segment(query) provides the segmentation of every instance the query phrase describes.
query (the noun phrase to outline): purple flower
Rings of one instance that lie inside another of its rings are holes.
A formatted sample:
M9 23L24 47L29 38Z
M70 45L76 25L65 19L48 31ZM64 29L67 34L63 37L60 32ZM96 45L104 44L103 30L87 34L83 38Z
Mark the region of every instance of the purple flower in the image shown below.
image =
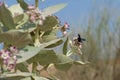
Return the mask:
M12 46L8 49L10 50L2 50L4 49L0 50L0 57L3 61L3 64L8 71L14 70L16 66L17 56L16 57L15 53L18 53L18 49L14 46Z
M8 59L4 59L3 62L3 64L7 65L8 63Z
M66 21L64 25L65 29L69 29L69 25Z
M15 69L16 64L15 66L15 64L10 64L7 66L7 70L10 71L14 69Z
M64 22L66 23L62 26L64 27L61 27L61 31L64 37L65 35L66 37L67 31L68 28L69 30L69 26L67 22Z
M10 56L10 52L7 50L2 50L1 53L2 51L1 58L4 59L8 59Z
M35 16L30 16L30 20L33 22L35 22L36 19Z
M8 70L10 71L14 69L15 69L16 65L16 62L17 60L16 56L12 56L14 57L9 57L11 58L7 59L7 64L6 65Z

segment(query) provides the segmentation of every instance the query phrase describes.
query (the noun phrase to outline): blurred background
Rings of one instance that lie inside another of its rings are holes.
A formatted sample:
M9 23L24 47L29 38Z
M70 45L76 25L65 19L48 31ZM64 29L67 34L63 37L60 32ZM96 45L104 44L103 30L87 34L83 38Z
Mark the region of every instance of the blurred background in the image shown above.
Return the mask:
M66 3L68 4L66 8L65 8L61 11L55 14L56 15L58 16L61 21L62 24L64 24L64 22L68 22L70 26L70 32L72 32L72 37L77 35L77 33L80 33L82 37L86 38L86 43L85 41L82 49L83 55L82 57L83 61L89 61L90 63L85 65L77 66L72 66L72 67L69 71L65 71L65 72L53 69L52 70L54 75L62 80L120 80L120 0L45 0L45 2L40 2L40 9L44 9L46 7L61 3ZM7 5L12 5L17 0L4 0L9 4ZM32 4L34 4L34 0L24 0Z

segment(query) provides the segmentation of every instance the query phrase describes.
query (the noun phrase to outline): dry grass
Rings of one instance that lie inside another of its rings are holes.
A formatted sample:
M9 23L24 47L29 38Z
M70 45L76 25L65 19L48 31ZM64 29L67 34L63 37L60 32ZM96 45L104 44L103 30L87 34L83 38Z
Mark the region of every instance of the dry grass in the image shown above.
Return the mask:
M89 19L88 23L88 27L87 28L82 31L84 32L78 32L80 33L84 36L85 36L87 40L84 44L84 48L82 50L84 54L83 53L83 57L82 55L84 61L89 61L90 63L85 65L77 66L74 65L69 71L64 72L57 70L53 67L52 68L50 72L55 72L51 75L53 75L57 77L61 80L120 80L120 19L119 15L112 23L112 16L110 16L110 12L108 12L105 8L102 13L101 11L101 15L99 15L100 19L101 20L95 20L94 15L93 17ZM111 27L110 23L114 24Z

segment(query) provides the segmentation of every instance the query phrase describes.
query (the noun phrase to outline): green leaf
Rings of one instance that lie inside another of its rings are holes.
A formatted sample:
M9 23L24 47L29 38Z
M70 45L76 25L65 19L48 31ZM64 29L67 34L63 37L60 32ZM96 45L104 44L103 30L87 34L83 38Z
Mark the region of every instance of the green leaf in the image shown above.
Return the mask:
M78 53L78 47L76 46L71 46L71 50L75 53Z
M82 65L87 64L81 61L75 61L74 64L78 65Z
M29 63L35 62L39 62L41 66L42 65L46 65L52 63L57 63L57 57L54 51L52 50L41 50L39 53L27 61Z
M39 27L41 31L45 31L45 32L50 30L59 23L56 17L54 16L50 16L46 17L46 19L44 21L42 26L39 26Z
M16 24L23 20L24 16L24 14L22 14L15 16L13 19L15 24Z
M46 31L42 37L42 41L47 42L52 40L57 39L57 33L59 29L56 25L52 30Z
M20 21L18 25L17 24L16 29L23 28L24 31L24 27L27 28L25 27L29 25L26 24L33 24L29 22L28 23L29 17L25 12L23 15L23 17L22 21ZM26 30L26 29L25 28L25 30Z
M28 77L20 79L21 80L32 80L31 77Z
M28 10L28 4L23 0L17 0L17 1L24 10Z
M51 6L43 10L43 14L45 17L49 15L51 15L59 11L64 8L67 4L56 4L58 5Z
M5 32L1 34L0 35L0 42L3 42L9 45L9 44L19 47L23 47L30 43L32 43L32 39L29 33L28 32L24 32L19 30L11 30L6 32Z
M56 39L57 39L57 36L49 35L45 36L43 36L42 39L45 43L46 42Z
M18 72L18 73L6 74L2 74L0 77L0 78L4 78L15 77L25 77L32 76L32 74L30 73L22 72Z
M59 27L55 26L54 29L50 30L45 32L44 35L52 35L56 36L57 32L60 30Z
M42 45L38 47L28 46L21 50L19 54L17 56L18 58L17 63L21 63L26 61L30 59L39 53L40 51L41 50L45 47L55 43L61 39L55 39L57 40L53 40L49 42L41 44ZM28 57L28 55L29 55L29 56Z
M64 71L69 70L69 69L72 65L73 64L73 60L69 57L66 56L62 54L59 54L57 55L59 62L56 64L55 65L56 68Z
M20 4L15 4L13 5L8 8L12 14L12 15L14 18L16 13L19 14L23 14L23 10L20 6Z
M64 64L55 64L55 68L63 71L66 71L70 69L72 65L72 63L68 63Z
M27 77L19 80L50 80L48 79L43 77L33 76L31 77Z
M64 41L60 39L60 40L55 43L45 47L46 48L52 48L62 44L63 42Z
M57 54L57 57L59 61L59 64L72 63L73 63L73 59L71 59L71 58L66 56L62 54Z
M73 54L73 53L70 49L68 52L67 50L66 56L69 56Z
M5 4L2 4L0 7L0 18L4 26L8 28L9 29L14 29L15 27L15 26L12 16L11 12L5 7Z
M27 22L19 29L23 29L25 31L31 32L35 30L36 29L36 25L33 23Z
M24 63L21 63L16 65L16 69L20 70L22 72L29 72L28 67L27 69L28 65Z
M49 79L42 77L34 76L33 78L36 80L49 80Z
M9 77L5 78L7 77L3 78L0 78L0 80L19 80L25 77L21 76L23 77L19 76L14 76L16 77Z
M68 36L63 46L63 54L67 55L65 54L67 54L67 50L69 41Z

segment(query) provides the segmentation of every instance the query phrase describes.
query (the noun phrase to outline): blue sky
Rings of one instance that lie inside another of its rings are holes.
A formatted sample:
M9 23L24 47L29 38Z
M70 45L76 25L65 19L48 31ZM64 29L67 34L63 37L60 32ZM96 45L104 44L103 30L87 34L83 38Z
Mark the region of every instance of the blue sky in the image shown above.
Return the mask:
M40 1L40 8L43 9L49 6L50 6L62 3L67 3L68 4L64 9L54 15L57 15L61 20L62 22L66 21L65 22L73 21L72 20L76 22L76 21L80 20L80 16L83 16L89 14L86 12L89 12L91 8L92 2L91 0L44 0L46 1L41 3ZM13 5L11 4L16 3L16 0L4 0L10 5ZM34 4L34 0L24 0L27 1L31 4Z

